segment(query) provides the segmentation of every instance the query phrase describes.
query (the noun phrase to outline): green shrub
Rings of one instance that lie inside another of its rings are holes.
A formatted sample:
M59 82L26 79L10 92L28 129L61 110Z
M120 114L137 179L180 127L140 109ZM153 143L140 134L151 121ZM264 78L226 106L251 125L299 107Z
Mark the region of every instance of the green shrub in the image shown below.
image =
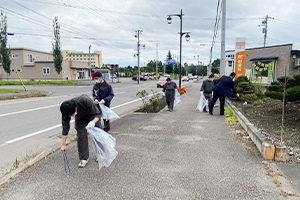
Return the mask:
M251 88L250 84L248 83L250 82L240 82L238 85L238 86L243 88L245 90L250 90Z
M278 91L282 92L283 88L281 85L272 85L267 88L269 92L270 91L275 91L280 92Z
M287 83L286 87L289 88L297 85L296 84L296 83L293 77L283 76L279 77L277 79L283 87L285 82L285 77L287 81Z
M275 99L279 99L282 100L283 98L283 92L270 91L266 91L265 94L265 96Z
M249 103L253 103L257 98L256 94L251 93L253 94L244 94L242 97L243 99Z
M286 90L287 100L290 101L295 101L300 100L300 86L294 86L296 87L292 87Z
M263 100L261 99L255 101L254 100L253 105L262 104L263 104Z
M275 82L271 82L271 85L279 85L281 84L277 81L273 81Z
M297 74L293 76L293 78L295 82L296 86L300 86L300 74Z

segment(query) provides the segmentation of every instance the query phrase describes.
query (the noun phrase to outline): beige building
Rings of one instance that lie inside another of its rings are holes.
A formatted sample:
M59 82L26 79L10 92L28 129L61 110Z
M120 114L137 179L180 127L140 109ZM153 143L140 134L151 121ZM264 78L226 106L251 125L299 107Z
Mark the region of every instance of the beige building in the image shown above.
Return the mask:
M91 60L91 68L95 68L96 67L101 68L102 66L102 52L100 51L94 51L94 52L89 54L89 53L78 52L69 50L63 50L63 59L66 60L76 61L80 62L84 62L88 64L89 64L89 57Z
M55 70L54 63L52 53L44 52L30 49L22 48L11 48L11 72L9 76L5 71L0 63L0 80L18 80L17 72L22 80L68 80L89 79L89 67L87 63L75 61L64 60L62 63L62 70L59 75Z
M292 44L282 44L284 45L279 45L263 47L255 48L249 48L245 50L245 75L249 77L251 81L255 82L259 82L265 84L269 84L274 81L276 81L279 76L284 76L286 71L287 76L292 76L300 73L300 50L292 50L293 46ZM234 59L235 51L226 51L226 66L225 71L227 75L234 71Z

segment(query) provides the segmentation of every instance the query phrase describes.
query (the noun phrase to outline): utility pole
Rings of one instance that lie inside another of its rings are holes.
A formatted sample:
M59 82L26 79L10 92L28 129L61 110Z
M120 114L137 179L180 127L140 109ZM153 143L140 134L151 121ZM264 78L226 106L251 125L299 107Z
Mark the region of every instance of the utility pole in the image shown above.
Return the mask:
M158 43L156 43L156 81L158 78Z
M272 17L270 17L267 15L262 22L261 26L260 24L259 27L263 27L262 30L263 35L264 33L264 48L266 46L266 42L268 27L268 19L275 19Z
M91 64L90 53L91 45L89 45L89 64L90 78L90 85L91 83L92 75L91 68Z
M226 0L222 0L222 27L221 44L221 52L220 69L220 73L221 75L225 75L225 38L226 22Z
M138 72L137 79L139 85L140 77L140 70L139 63L140 49L139 39L139 35L142 34L142 30L136 30L136 33L138 33L134 36L138 38L137 46L137 50L138 62L137 61L138 65Z

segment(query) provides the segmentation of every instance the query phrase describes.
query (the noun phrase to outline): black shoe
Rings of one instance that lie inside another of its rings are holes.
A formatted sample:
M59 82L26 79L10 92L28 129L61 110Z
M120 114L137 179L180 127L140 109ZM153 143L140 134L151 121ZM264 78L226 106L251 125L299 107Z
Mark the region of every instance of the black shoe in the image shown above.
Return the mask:
M168 111L172 112L174 110L171 109Z
M203 109L203 112L207 112L206 108L204 111Z
M213 113L211 112L208 113L211 115L213 115Z

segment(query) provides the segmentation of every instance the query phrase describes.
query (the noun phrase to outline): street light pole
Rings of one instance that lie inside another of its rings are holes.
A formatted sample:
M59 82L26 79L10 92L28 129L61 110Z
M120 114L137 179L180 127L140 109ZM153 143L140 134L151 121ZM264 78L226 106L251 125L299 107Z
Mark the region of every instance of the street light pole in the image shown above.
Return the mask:
M91 64L90 53L91 45L89 45L89 64L90 78L90 85L91 83L92 76L91 69Z
M179 65L180 63L179 70L179 87L181 87L181 63L182 59L181 61L182 55L182 36L186 34L185 39L186 37L186 41L189 41L190 37L190 32L184 32L183 34L182 29L182 18L183 14L182 13L182 8L180 14L168 15L167 21L168 19L168 24L171 24L171 20L172 20L171 16L178 16L180 19L180 34L179 32L180 36L180 60Z

